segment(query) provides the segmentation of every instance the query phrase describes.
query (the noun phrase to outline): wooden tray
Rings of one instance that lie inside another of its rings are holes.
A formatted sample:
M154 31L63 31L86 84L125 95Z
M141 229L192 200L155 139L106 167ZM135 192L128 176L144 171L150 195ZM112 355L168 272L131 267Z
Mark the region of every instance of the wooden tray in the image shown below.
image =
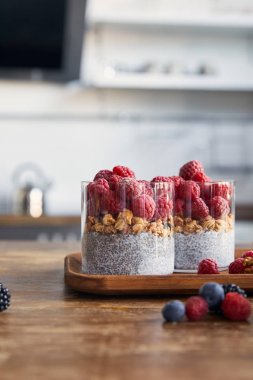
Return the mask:
M73 253L65 257L65 283L73 289L82 292L96 294L115 295L174 294L191 294L196 293L203 283L214 281L222 284L231 283L235 283L248 292L253 293L253 274L238 274L232 275L225 271L217 275L175 274L166 276L118 275L91 275L83 274L81 268L81 253ZM236 256L240 256L241 251L247 251L245 250L237 250Z

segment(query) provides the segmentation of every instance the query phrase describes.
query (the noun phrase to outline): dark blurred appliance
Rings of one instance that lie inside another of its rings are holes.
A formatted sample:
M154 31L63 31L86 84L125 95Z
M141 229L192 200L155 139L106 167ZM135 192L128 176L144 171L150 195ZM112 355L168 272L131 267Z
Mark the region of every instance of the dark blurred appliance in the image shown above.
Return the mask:
M80 74L80 66L84 32L84 27L86 0L0 0L0 77L5 78L38 79L61 81L66 81L78 79Z

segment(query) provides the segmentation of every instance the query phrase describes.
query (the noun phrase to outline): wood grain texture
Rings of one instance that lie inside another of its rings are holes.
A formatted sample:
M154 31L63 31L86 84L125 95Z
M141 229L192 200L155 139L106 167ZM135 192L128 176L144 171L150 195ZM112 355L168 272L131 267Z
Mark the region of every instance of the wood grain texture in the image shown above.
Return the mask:
M44 215L38 218L34 218L30 216L16 215L0 215L0 227L15 227L26 226L30 227L37 226L43 227L42 226L48 227L49 226L55 227L53 226L80 225L80 216L48 216Z
M176 274L164 276L154 276L136 275L132 276L122 275L89 275L82 273L81 262L81 253L74 253L66 256L65 261L65 283L70 287L75 290L83 292L95 294L116 295L128 295L133 294L137 295L148 294L192 294L197 293L199 288L205 283L209 281L215 281L222 284L231 283L235 283L247 291L253 293L253 274L238 274L234 275L228 274L228 270L216 275ZM237 250L236 255L240 256L240 250Z
M11 308L0 315L0 380L77 380L106 380L129 379L166 380L170 379L185 380L203 379L210 380L252 380L253 366L252 362L253 352L253 323L234 323L211 316L207 320L197 323L184 322L179 324L164 324L161 315L161 307L173 296L133 297L94 296L77 293L64 286L63 260L67 253L78 250L77 246L23 243L0 243L0 280L9 287L13 295ZM180 299L185 300L181 295Z

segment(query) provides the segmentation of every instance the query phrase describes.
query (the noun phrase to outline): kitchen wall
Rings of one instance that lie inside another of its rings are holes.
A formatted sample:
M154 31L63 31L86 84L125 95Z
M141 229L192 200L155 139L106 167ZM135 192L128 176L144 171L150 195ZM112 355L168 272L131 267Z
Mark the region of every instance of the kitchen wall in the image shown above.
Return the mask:
M167 175L176 174L181 164L188 160L197 159L203 161L210 175L217 178L235 178L237 182L237 203L252 203L253 175L253 114L252 110L253 102L252 44L253 24L247 21L248 29L232 26L241 22L246 10L252 5L246 1L240 2L241 9L225 1L193 1L190 10L188 2L165 1L145 2L148 12L137 12L145 6L143 1L138 2L138 6L130 0L106 1L106 14L103 6L104 2L91 0L88 12L88 19L84 43L81 81L65 84L0 81L0 213L12 213L15 191L12 176L17 166L25 162L34 162L42 168L47 178L53 182L47 194L47 210L49 214L75 214L80 212L80 180L90 180L99 169L112 167L117 164L130 165L139 177L149 179L156 175ZM189 28L181 18L173 28L163 28L167 15L162 11L170 9L177 21L179 8L185 9L183 15L196 23L196 16L209 15L210 28L195 27ZM217 11L228 14L228 6L235 21L230 28L213 27L210 18ZM201 76L195 72L197 66L204 63L213 74ZM171 72L165 77L159 72L161 65L169 64ZM149 63L148 71L142 74L133 72L145 63ZM139 26L140 18L145 16L144 28ZM117 74L119 63L125 72ZM150 14L157 22L150 25ZM120 28L116 22L125 17ZM136 17L133 29L131 17Z

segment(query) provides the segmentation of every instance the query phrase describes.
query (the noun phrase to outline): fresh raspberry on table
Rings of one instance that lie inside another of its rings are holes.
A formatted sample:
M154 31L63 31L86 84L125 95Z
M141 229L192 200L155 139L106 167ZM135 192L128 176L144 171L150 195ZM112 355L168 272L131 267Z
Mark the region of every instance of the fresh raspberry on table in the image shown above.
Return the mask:
M240 256L243 258L249 257L253 257L253 251L248 251L244 253Z
M187 318L191 321L198 321L204 318L208 313L209 309L208 304L205 300L205 299L200 296L191 296L186 302L186 314Z
M179 175L180 176L184 179L187 180L191 180L195 173L196 174L198 172L204 172L204 170L203 166L199 161L195 160L194 160L187 163L180 168Z
M179 198L186 200L194 200L200 197L200 189L199 185L195 182L190 180L186 180L181 183L178 189L178 194Z
M171 215L173 208L173 201L169 199L165 196L162 196L158 198L156 202L156 208L155 213L154 215L156 220L160 219L165 220Z
M148 220L151 220L154 214L156 206L154 201L153 198L147 195L141 195L133 199L132 204L132 209L134 216L140 217L144 218Z
M244 264L244 258L237 258L236 260L231 263L230 262L229 269L229 274L240 274L244 273L244 270L245 268L243 264Z
M110 170L104 169L106 170L100 170L95 176L93 180L94 181L98 180L99 179L106 179L108 182L113 174L114 173Z
M219 196L216 196L212 198L210 204L210 212L213 218L218 219L223 217L229 214L230 210L228 202L223 197Z
M218 265L216 261L211 259L205 259L201 261L198 266L198 274L219 274Z
M135 174L130 168L123 166L115 166L113 169L113 174L114 174L118 175L122 177L126 177L135 178Z
M179 198L175 200L175 215L182 217L184 217L185 213L185 204L184 200L183 200Z
M229 292L231 293L227 293L221 305L221 310L224 316L229 319L233 321L245 321L250 317L251 313L251 305L249 301L242 295L235 292Z
M141 184L136 180L132 178L125 178L120 181L117 190L118 188L118 194L120 198L122 201L126 200L130 200L134 197L136 197L142 194L142 184Z
M205 202L200 198L196 198L192 203L192 218L195 219L199 220L204 219L209 215L209 209Z
M203 183L212 181L212 179L203 172L196 172L192 177L191 179L196 182Z
M109 188L109 184L106 179L102 179L102 178L97 180L93 182L91 182L88 186L88 191L91 197L92 196L100 196L109 191L110 187Z
M138 180L138 181L142 186L142 193L150 196L153 197L154 193L149 181L143 180Z
M175 198L178 198L178 193L180 185L181 185L184 180L182 177L178 176L172 176L168 177L172 182L173 180L175 192Z
M112 214L116 214L123 210L123 204L119 201L115 192L111 190L109 190L109 192L102 197L100 201L100 212L103 214L109 213Z

